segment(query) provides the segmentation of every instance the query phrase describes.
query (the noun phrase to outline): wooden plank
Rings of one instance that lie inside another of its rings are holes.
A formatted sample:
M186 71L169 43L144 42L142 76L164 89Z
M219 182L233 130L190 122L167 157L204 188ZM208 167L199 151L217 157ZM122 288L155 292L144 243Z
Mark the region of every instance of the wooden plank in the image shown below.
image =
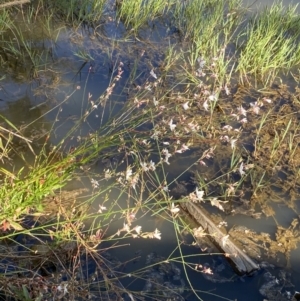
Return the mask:
M237 272L242 275L245 274L249 274L254 271L259 269L259 265L255 262L244 252L238 247L234 241L231 236L226 237L228 234L221 231L209 217L209 213L201 206L198 203L197 205L191 202L186 202L181 205L194 219L209 235L214 244L223 252L230 255L230 257L226 257L233 266Z

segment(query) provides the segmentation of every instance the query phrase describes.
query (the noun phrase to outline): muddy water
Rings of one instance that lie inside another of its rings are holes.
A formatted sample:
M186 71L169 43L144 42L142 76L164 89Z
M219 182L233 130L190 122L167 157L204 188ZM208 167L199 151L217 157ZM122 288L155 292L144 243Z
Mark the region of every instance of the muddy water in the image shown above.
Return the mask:
M111 79L111 68L116 61L125 59L129 67L131 58L123 52L116 50L112 53L106 50L109 45L102 47L90 39L86 33L82 32L79 36L69 31L64 31L56 45L53 67L61 76L57 79L45 73L39 81L29 83L9 77L1 82L2 88L0 92L0 108L3 115L18 126L25 125L35 120L38 120L26 129L28 136L40 135L37 143L50 131L53 120L56 120L54 130L50 139L53 144L58 143L74 125L87 107L89 93L96 99L105 91ZM181 271L181 276L187 285L187 277L201 298L206 301L223 300L264 300L259 291L265 280L263 275L266 270L263 269L251 277L240 277L236 276L229 264L218 255L212 255L204 253L198 248L191 246L191 238L187 236L183 238L186 244L181 245L182 252L190 264L206 264L219 270L215 278L209 278L205 275L187 268L187 276L180 261L174 263ZM123 261L128 261L122 272L129 277L123 281L123 285L134 290L142 290L145 286L145 280L133 281L129 274L137 273L145 267L148 256L154 252L159 256L166 258L180 257L173 224L147 214L137 218L136 224L142 225L144 233L159 228L162 234L162 240L140 240L128 239L123 242L125 246L111 251L112 255ZM77 132L76 136L84 136L102 125L112 115L121 108L126 99L126 93L121 93L131 70L128 66L112 100L104 114L101 109L95 110ZM276 221L271 217L258 220L248 217L236 215L236 216L223 216L229 226L236 225L244 225L253 230L267 232L274 236L276 228ZM300 290L300 276L298 267L300 267L299 249L292 252L291 263L291 282ZM288 226L289 221L295 213L282 204L275 204L274 208L278 222L284 226ZM185 160L185 166L178 155L179 160L173 164L179 166L183 169L174 168L171 163L169 170L170 178L178 176L184 170L193 163L193 159ZM86 49L95 60L86 63L74 55L74 50L79 48ZM125 220L121 219L111 225L110 232L115 232L122 227ZM103 204L103 198L95 199L95 203L92 210L97 211L99 206ZM103 166L102 162L97 162L93 172L103 172ZM186 300L198 300L193 292L187 292L185 296ZM273 275L279 276L280 269L275 268L268 268ZM81 183L86 187L91 187L90 179L83 179ZM126 208L127 198L121 197L118 202ZM67 141L67 147L72 146L73 141ZM147 279L147 273L141 274L141 278ZM111 195L117 200L118 191ZM260 1L260 4L267 4L271 1ZM74 40L81 42L74 45ZM145 72L142 65L140 72ZM187 180L184 175L180 180ZM165 274L165 281L170 277ZM225 282L225 278L233 280ZM174 285L179 285L176 279Z

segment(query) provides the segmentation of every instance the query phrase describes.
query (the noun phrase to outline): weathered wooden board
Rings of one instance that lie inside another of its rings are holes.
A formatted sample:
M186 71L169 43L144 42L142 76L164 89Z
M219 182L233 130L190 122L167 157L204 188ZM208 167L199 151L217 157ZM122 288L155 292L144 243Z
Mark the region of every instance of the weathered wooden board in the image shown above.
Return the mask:
M259 269L259 265L255 262L242 250L235 243L232 237L224 238L227 234L221 231L209 217L209 213L201 206L199 204L195 204L191 202L187 202L182 204L183 209L185 209L195 220L210 236L216 246L225 253L231 255L228 258L231 264L232 264L239 274L249 274L254 271Z

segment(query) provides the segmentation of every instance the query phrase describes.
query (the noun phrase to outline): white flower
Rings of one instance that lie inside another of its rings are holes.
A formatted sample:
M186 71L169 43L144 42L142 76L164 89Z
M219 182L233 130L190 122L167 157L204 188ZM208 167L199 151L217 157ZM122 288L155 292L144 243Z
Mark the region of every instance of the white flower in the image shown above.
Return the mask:
M248 164L244 165L244 170L248 170L254 168L254 164Z
M190 150L189 149L189 147L185 144L184 143L181 147L182 151Z
M271 99L264 97L262 100L268 103L271 103L273 101Z
M68 284L69 283L63 283L63 284L58 286L57 289L57 290L61 292L62 291L63 291L63 295L66 295L68 292L67 288Z
M135 174L134 177L131 178L130 185L132 188L136 189L136 184L138 183L139 175L140 174Z
M186 151L187 150L189 150L188 146L185 144L183 144L180 149L175 151L177 153L182 153Z
M224 89L227 96L230 95L230 90L227 86L227 84L225 84Z
M207 166L207 164L202 160L199 161L200 165L205 166Z
M158 140L159 136L161 133L160 131L156 130L155 130L151 137L153 139Z
M233 127L229 125L226 125L222 127L222 130L226 131L224 130L230 131L234 128Z
M162 151L163 154L168 157L171 157L171 153L170 155L169 152L167 148L164 148Z
M217 101L218 98L216 94L214 93L212 94L208 97L209 102L210 101Z
M175 206L174 203L172 203L170 211L171 211L171 213L175 214L179 212L180 210L178 207L178 205Z
M168 164L170 164L168 160L169 160L169 158L173 155L170 154L166 148L162 150L162 153L165 157L164 162Z
M220 139L222 142L229 142L230 140L229 136L225 135L223 136L221 136Z
M141 163L142 170L146 172L146 171L150 170L149 169L146 162L141 162L140 165Z
M199 130L200 127L199 126L197 123L190 122L189 124L188 122L188 125L191 130L191 131L196 132L198 130Z
M97 181L92 178L91 181L92 187L94 188L98 188L99 186L99 185L98 181Z
M209 107L207 99L203 104L203 108L207 111L208 111L208 107Z
M129 233L130 232L130 228L128 224L124 224L123 227L124 228L120 231L125 231Z
M219 228L223 227L227 227L228 225L226 221L221 221L218 225L217 227Z
M167 185L163 187L162 190L166 192L169 192L168 186Z
M112 174L112 172L108 169L103 171L105 172L105 179L107 179L107 180L111 178Z
M200 226L198 228L194 228L193 231L193 233L196 238L200 238L204 236L206 236L205 230Z
M161 238L161 232L157 229L156 228L153 234L153 237L160 240Z
M169 123L170 130L173 131L174 131L175 127L176 129L176 124L173 124L173 119L171 119Z
M155 171L154 170L156 169L155 164L152 160L149 162L149 170Z
M132 230L135 230L138 235L140 234L142 226L141 228L141 226L137 226Z
M196 194L195 196L195 192L193 192L189 194L189 199L193 202L197 203L198 200Z
M150 142L145 139L143 139L141 143L147 146L150 145Z
M154 73L153 68L150 72L150 74L153 78L157 79L157 75Z
M235 191L235 187L237 186L237 182L233 184L229 184L228 186L229 186L226 191L227 196L229 196L234 195Z
M188 110L190 108L189 105L189 101L186 102L181 106L185 109L183 110Z
M230 140L231 146L231 147L233 150L236 146L237 139L232 139Z
M242 104L238 109L239 115L247 116L247 112L242 106Z
M156 107L159 103L159 100L158 102L154 96L153 98L153 102Z
M130 166L128 166L126 170L126 177L125 175L126 180L129 180L131 178L132 174L132 170Z
M219 203L223 202L221 203L227 203L227 201L221 201L216 198L212 198L211 200L210 198L211 205L216 207L222 211L224 211L224 209L222 205Z
M104 210L108 210L107 209L105 206L99 205L99 208L98 213L102 213Z
M257 103L259 102L254 102L256 103L250 103L251 107L252 107L252 111L256 114L259 114L260 108L259 104Z
M237 119L235 120L239 120L239 115L237 114L232 113L229 115L233 117Z
M213 275L213 271L210 269L212 268L204 267L202 272L206 274L210 274Z
M196 76L201 77L203 77L207 74L203 72L202 69L198 68L200 69L197 69L196 74Z
M239 168L239 172L242 177L245 173L244 170L244 164L242 161L241 164Z
M202 158L210 159L211 158L214 156L214 151L215 147L213 147L205 151L204 152L202 156Z
M201 69L205 66L206 62L202 56L201 56L197 58L197 63L198 61L199 66Z
M197 201L203 201L204 191L199 191L198 188L198 186L195 191L197 199L199 200Z

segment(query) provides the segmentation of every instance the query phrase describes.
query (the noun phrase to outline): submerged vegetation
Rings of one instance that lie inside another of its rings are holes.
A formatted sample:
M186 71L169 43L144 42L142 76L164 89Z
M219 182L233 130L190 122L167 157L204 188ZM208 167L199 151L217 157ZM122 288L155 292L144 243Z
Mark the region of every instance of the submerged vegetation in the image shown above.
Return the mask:
M0 193L1 274L0 282L4 300L76 300L180 300L192 295L201 300L212 294L194 287L188 271L210 275L215 272L212 267L194 262L200 251L195 248L195 255L185 255L182 248L186 243L182 235L189 233L197 240L206 236L205 229L192 226L184 216L181 204L188 202L210 205L220 212L218 228L226 228L226 216L241 214L258 218L264 215L273 217L278 226L275 239L266 234L255 235L246 230L239 236L249 233L249 239L265 240L271 248L264 246L251 255L259 260L267 256L270 261L281 251L289 264L291 250L295 249L299 241L298 218L291 218L286 229L277 222L272 201L283 203L298 216L299 175L300 49L299 45L300 21L296 8L276 4L259 12L243 8L239 0L191 0L187 1L163 0L80 0L36 0L29 3L0 7L0 28L1 92L9 98L14 88L10 83L27 84L35 100L22 110L16 110L18 116L1 114L0 135L1 182ZM167 235L159 227L161 221L169 222L174 230L178 245L169 257L165 258L153 252L146 257L146 266L129 273L127 266L142 256L134 249L128 262L122 262L113 253L136 239L163 240ZM160 219L151 229L144 230L143 221L145 217ZM95 74L100 75L104 85L98 81L90 92L90 83L95 80ZM140 290L133 289L135 282L143 283ZM224 232L222 244L226 244L229 235ZM236 254L224 254L227 258Z

